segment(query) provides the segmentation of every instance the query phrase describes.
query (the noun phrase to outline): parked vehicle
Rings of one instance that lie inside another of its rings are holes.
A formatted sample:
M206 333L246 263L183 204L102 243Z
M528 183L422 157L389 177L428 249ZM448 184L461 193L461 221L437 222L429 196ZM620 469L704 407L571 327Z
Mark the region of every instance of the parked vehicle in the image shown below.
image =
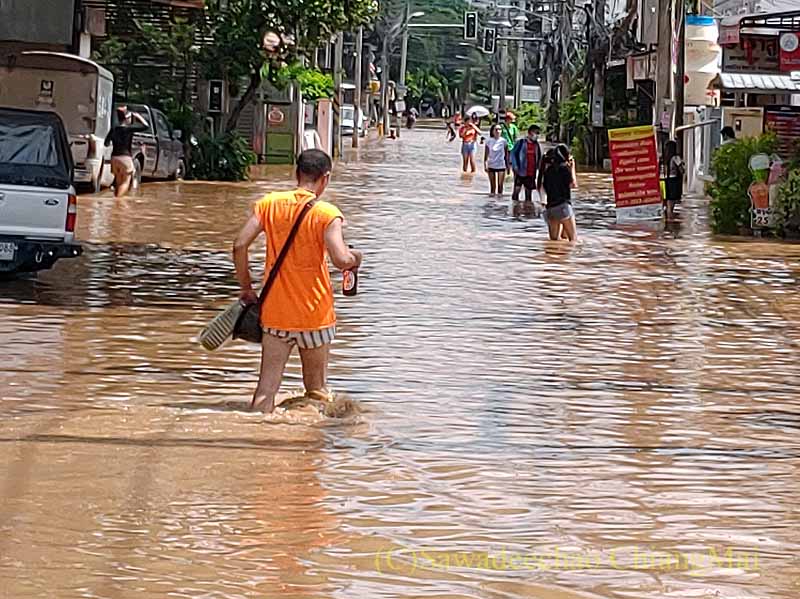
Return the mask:
M174 129L164 114L158 110L146 105L119 103L130 110L143 116L150 126L150 131L135 134L133 144L133 157L136 170L134 177L134 187L138 186L142 178L157 179L182 179L186 172L186 161L183 145L181 140L182 132ZM116 110L114 120L116 125Z
M354 134L356 118L356 110L354 106L349 104L343 104L341 110L341 125L342 135L347 136L351 136ZM359 132L359 136L365 135L366 130L364 117L360 108L358 111Z
M6 275L50 269L59 258L80 256L82 247L74 242L77 206L73 182L73 166L67 133L61 118L55 112L0 108L0 275Z
M111 73L90 60L69 54L41 51L28 51L12 55L0 67L0 106L25 109L54 111L61 117L69 137L75 171L73 182L91 187L95 192L112 184L113 178L110 168L110 149L104 148L104 141L110 129L114 81Z

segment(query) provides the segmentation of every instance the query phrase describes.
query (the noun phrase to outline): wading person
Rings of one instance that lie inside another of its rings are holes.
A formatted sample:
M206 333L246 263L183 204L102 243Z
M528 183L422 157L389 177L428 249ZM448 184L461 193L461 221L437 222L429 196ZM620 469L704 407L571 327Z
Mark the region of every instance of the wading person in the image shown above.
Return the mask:
M510 153L513 149L519 135L519 127L515 124L516 117L512 112L507 111L504 118L504 122L501 126L502 137L503 137L507 144L507 167L506 174L511 175L511 170Z
M685 166L681 158L678 154L678 147L676 141L671 140L666 143L664 154L662 161L662 166L665 178L665 197L664 201L666 209L666 220L670 221L674 220L674 213L675 205L681 201L683 188L683 179L685 171Z
M248 248L258 236L264 232L267 242L267 256L265 273L269 273L293 226L303 213L297 233L262 306L261 323L263 329L261 366L258 384L253 397L252 408L269 414L274 408L274 397L279 389L285 365L294 346L298 347L302 364L303 380L307 396L327 398L327 369L330 344L334 338L336 321L333 293L326 256L330 256L335 267L341 270L355 269L361 264L361 252L348 249L343 237L343 215L333 204L319 200L329 182L332 164L328 155L321 150L305 150L297 159L297 188L291 191L270 193L255 204L254 212L235 240L233 253L241 300L247 304L257 302L257 292L253 287L249 269ZM304 213L304 205L311 203L310 209Z
M114 176L114 195L118 198L125 196L130 189L135 170L132 154L132 144L134 135L139 132L144 132L149 129L149 125L145 119L137 113L129 111L126 106L119 106L117 110L119 124L111 129L105 140L105 145L113 144L111 163L111 170ZM139 124L133 124L134 118Z
M521 189L524 185L526 202L531 202L534 189L536 189L541 169L542 157L542 150L538 140L540 129L539 125L531 125L528 130L526 138L521 139L516 142L511 152L511 162L514 173L514 183L512 199L518 202Z
M476 114L473 114L470 120L466 121L461 127L459 131L459 136L462 141L461 151L462 157L462 170L465 174L469 166L471 172L476 173L475 156L477 139L481 134L478 124L479 119Z
M497 125L493 125L490 130L490 138L487 142L484 157L484 170L487 172L490 183L490 195L503 195L504 183L506 173L506 165L507 145L506 140L501 137L500 127Z
M577 233L574 212L571 203L571 191L575 183L575 170L574 161L565 145L561 144L548 153L541 179L546 196L546 209L545 214L550 240L556 240L565 237L572 242L577 239Z

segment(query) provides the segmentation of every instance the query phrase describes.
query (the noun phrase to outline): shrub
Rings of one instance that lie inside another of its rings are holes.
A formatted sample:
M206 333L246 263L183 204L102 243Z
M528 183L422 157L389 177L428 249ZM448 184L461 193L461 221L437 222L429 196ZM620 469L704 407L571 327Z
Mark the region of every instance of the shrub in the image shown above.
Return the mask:
M229 133L218 137L203 136L198 142L196 146L192 148L190 176L194 179L228 181L238 181L247 180L249 173L249 169L256 161L256 155L252 152L246 139L237 133Z
M537 103L523 103L515 113L517 118L516 123L523 134L527 132L528 127L535 124L541 126L544 132L547 127L547 121L545 112L541 105Z
M789 172L787 179L779 188L776 203L774 216L776 227L779 233L795 236L800 232L800 170L794 170Z
M708 186L707 191L711 198L711 227L714 232L720 234L739 234L742 227L749 226L751 203L748 194L748 189L753 180L752 173L749 167L750 156L760 153L771 154L777 149L777 138L772 134L766 134L756 138L744 138L733 143L727 144L717 149L712 159L712 167L715 174L715 181Z

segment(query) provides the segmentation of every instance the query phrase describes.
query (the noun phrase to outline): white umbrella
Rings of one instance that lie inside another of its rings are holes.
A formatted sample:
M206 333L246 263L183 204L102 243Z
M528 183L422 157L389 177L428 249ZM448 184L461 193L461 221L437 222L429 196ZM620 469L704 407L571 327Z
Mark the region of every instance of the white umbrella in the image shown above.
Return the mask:
M477 105L466 111L467 116L471 116L474 114L481 118L489 116L490 112L487 108Z

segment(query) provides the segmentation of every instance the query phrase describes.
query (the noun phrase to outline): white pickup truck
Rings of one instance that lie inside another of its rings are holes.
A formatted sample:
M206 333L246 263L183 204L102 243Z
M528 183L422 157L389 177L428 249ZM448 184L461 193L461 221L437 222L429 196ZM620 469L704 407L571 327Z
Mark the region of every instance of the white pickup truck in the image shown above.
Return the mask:
M74 241L77 206L73 180L73 166L68 137L62 119L54 112L0 108L0 276L50 269L59 258L80 256L82 247Z

